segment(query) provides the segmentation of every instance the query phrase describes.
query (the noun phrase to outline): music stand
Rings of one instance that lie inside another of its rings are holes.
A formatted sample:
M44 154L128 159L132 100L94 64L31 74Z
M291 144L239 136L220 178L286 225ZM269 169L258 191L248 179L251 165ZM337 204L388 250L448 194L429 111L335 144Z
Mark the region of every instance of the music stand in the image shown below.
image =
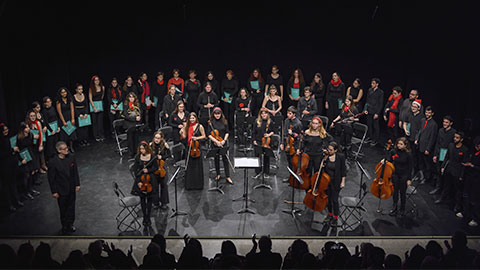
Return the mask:
M363 176L365 175L367 179L371 179L371 178L367 171L366 171L358 160L355 160L355 162L361 171L360 177L359 190L358 194L357 194L360 199L362 195L362 194Z
M168 185L173 181L175 182L174 186L175 194L175 209L171 209L174 213L170 216L171 218L182 215L187 215L187 213L178 210L178 206L177 189L177 181L176 177L178 174L181 168L179 166L167 184Z
M303 210L294 207L295 201L294 199L295 189L294 185L292 185L292 196L291 205L291 209L285 209L281 211L285 213L291 214L294 219L296 218L295 215L297 212L301 212ZM295 179L297 181L301 184L305 183L304 182L296 173L292 171L292 169L288 166L287 165L287 169L289 172Z
M242 197L233 200L233 201L244 200L245 204L245 207L237 212L238 214L247 213L255 214L256 213L252 210L248 208L248 202L249 200L254 203L255 201L250 199L248 196L248 169L254 168L258 168L260 166L260 162L258 157L250 157L236 158L235 156L234 160L235 168L245 169L244 170L244 193Z
M211 158L217 156L218 154L219 156L221 151L225 151L225 153L227 149L225 148L214 148L209 150L206 156L206 158ZM221 179L215 179L215 187L207 189L209 190L207 191L217 191L223 195L224 195L224 191L222 189L223 185L219 185L219 180Z
M269 189L272 190L272 187L269 185L265 183L264 172L264 163L263 165L265 155L269 157L274 157L274 154L271 148L269 148L263 147L259 145L255 145L255 149L256 148L259 150L261 150L260 158L261 172L262 182L259 184L253 187L254 189L263 188Z

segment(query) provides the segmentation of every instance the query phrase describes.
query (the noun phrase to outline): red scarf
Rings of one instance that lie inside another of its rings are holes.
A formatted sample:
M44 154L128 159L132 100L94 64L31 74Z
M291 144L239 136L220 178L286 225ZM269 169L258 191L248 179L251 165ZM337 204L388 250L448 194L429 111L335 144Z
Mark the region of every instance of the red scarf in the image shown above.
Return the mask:
M190 146L191 140L192 136L193 138L194 132L194 125L189 125L188 136L188 143Z
M122 90L121 92L120 87L114 88L113 86L111 90L112 92L112 98L116 100L118 100L121 99L122 94ZM117 90L118 92L118 99L117 98Z
M388 99L388 101L395 100L390 108L391 109L397 109L398 105L399 102L402 97L402 96L400 93L396 98L392 93ZM396 114L393 112L389 111L389 118L387 124L388 127L392 128L395 126L396 120Z
M330 83L334 86L337 86L342 83L341 79L339 78L336 82L332 79Z
M145 97L150 95L150 89L149 85L147 81L141 81L141 85L143 90L141 100L142 103L146 102L145 101Z
M129 110L133 110L134 104L134 102L128 102Z
M346 106L345 104L344 108L344 112L349 112L350 108L350 106Z
M161 81L157 79L157 83L160 85L163 85L164 83L164 82L162 79Z
M35 124L36 128L39 132L39 139L37 140L38 144L39 145L40 145L43 139L43 133L40 127L39 121L37 120L36 120L32 123Z

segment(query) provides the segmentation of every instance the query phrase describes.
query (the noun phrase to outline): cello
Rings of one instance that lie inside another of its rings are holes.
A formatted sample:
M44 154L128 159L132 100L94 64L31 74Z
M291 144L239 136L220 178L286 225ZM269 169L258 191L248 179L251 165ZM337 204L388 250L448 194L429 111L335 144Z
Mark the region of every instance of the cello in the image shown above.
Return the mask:
M323 171L324 163L329 156L330 155L326 154L325 155L320 165L319 171L315 172L315 173L311 178L311 182L314 183L313 187L306 192L304 199L304 203L306 206L314 211L321 211L325 209L328 203L328 196L325 191L327 190L331 180L329 175Z
M377 176L371 184L370 188L371 194L378 198L379 198L379 206L376 212L380 212L380 204L382 199L385 200L391 197L393 193L394 188L392 183L390 180L392 177L395 170L394 166L391 162L387 161L387 157L376 165L376 170ZM387 156L390 149L392 144L392 140L388 140L387 147L386 145Z
M307 190L310 186L310 176L307 170L310 159L309 155L303 152L300 152L300 154L296 154L292 157L291 162L293 167L293 171L295 171L298 176L302 179L304 183L303 184L299 184L297 180L291 175L290 175L288 180L290 186L304 190ZM302 136L299 141L299 145L297 149L300 149L301 144L303 141L303 136Z

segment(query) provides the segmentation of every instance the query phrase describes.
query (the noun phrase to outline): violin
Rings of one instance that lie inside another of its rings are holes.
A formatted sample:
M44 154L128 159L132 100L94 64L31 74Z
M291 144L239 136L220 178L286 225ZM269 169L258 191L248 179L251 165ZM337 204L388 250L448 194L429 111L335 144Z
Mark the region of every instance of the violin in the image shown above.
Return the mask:
M285 152L289 154L291 156L295 154L295 149L293 145L295 140L293 136L289 135L286 140ZM294 128L293 127L291 124L289 127L290 130Z
M270 148L270 146L271 138L269 137L264 136L262 139L261 143L262 147L266 148Z
M380 161L376 166L376 170L377 176L371 184L370 189L371 192L374 196L384 200L390 198L393 193L394 189L393 184L390 179L391 179L395 170L394 165L390 162L386 160L386 157L384 162ZM392 140L389 140L386 147L387 156L392 144Z
M140 175L140 180L142 184L141 188L140 186L140 191L146 193L144 192L148 193L152 192L153 188L151 181L152 181L151 177L149 173L142 173L143 169L147 168L150 164L156 160L157 160L157 157L153 157L149 162L145 163L144 164L143 168L138 172L137 171L137 175Z
M293 169L296 173L302 179L304 183L299 185L297 180L291 175L290 174L289 181L289 185L303 190L307 190L310 186L310 176L308 172L307 173L307 169L310 159L309 155L303 152L299 153L301 154L296 154L292 157L291 161L292 163ZM299 145L298 149L300 149L300 146L303 140L302 136L299 141Z
M217 129L213 129L215 130L211 131L210 135L214 137L217 141L222 142L224 139L219 135L219 131Z
M165 161L162 159L161 159L157 161L157 164L159 167L157 171L154 173L156 174L161 178L165 177L166 173L165 166Z
M195 158L200 157L200 153L199 144L198 140L195 140L191 139L190 152L190 156Z
M329 155L326 154L322 160L319 171L315 172L315 173L311 178L311 182L314 183L313 187L308 190L304 198L304 202L306 206L314 211L321 211L325 209L328 203L328 196L326 193L331 180L329 175L323 171L324 163Z

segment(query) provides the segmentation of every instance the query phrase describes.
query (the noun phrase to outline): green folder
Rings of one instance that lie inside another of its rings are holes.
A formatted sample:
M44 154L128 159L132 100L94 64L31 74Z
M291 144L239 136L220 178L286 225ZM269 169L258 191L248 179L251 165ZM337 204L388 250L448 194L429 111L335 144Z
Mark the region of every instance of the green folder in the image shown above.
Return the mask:
M25 160L27 163L31 161L32 159L32 158L28 150L29 149L25 149L23 150L19 153L19 154L22 160ZM22 165L21 161L19 161L18 164L21 165Z
M17 135L16 135L12 137L10 137L10 144L12 149L17 146Z
M409 133L410 133L410 123L406 123L406 128Z
M62 126L62 128L69 137L74 131L75 131L76 127L72 125L71 121L69 121L68 120L66 128L65 126Z
M156 108L158 105L158 97L154 96L153 99L153 103Z
M93 103L94 105L98 112L99 111L103 111L103 102L101 101L93 101ZM94 112L94 110L91 104L90 105L90 112Z
M56 121L52 121L54 122L48 123L48 124L51 129L56 132L57 132L58 126L58 122ZM47 129L47 135L50 136L52 135L51 131Z
M297 99L299 97L300 93L300 92L299 88L291 88L291 97L292 95L293 99Z
M250 85L252 89L258 90L260 87L259 85L259 81L257 80L253 81L250 81Z
M39 135L39 131L35 129L30 129L30 132L35 135ZM46 141L46 137L44 133L42 133L43 137L42 135L42 141L44 142ZM34 138L33 141L34 145L35 144L37 143L37 139Z
M443 162L445 160L446 154L448 149L446 148L440 148L439 159L440 162Z
M340 98L336 101L338 101L338 109L341 109L343 104L343 100Z
M82 118L78 117L78 125L79 127L90 126L91 124L91 119L90 115L86 115L88 116L86 118Z
M112 100L112 106L111 104L110 110L115 111L122 111L123 109L123 103L117 103L119 102L115 99ZM114 108L113 103L117 104L117 108Z
M231 103L233 99L230 99L230 93L226 92L224 92L224 99L225 97L227 101L225 102L230 103Z

